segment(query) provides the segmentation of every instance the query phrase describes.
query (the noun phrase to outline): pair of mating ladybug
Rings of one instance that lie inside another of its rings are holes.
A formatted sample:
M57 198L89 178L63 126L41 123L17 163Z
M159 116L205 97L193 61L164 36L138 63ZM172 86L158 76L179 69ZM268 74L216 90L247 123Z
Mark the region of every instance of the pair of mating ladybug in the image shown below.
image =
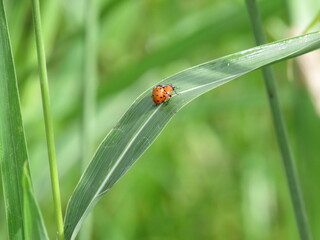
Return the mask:
M171 97L172 97L172 93L174 92L177 94L175 90L176 88L170 84L166 85L158 85L153 88L152 95L152 99L156 105L158 105L162 103L168 103Z

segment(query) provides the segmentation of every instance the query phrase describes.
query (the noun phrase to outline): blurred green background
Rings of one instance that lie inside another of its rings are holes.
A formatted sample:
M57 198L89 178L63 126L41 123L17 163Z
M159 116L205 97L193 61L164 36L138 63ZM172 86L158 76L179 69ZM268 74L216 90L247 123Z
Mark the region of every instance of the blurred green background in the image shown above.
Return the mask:
M260 72L256 71L202 96L183 109L169 124L152 146L114 188L103 199L94 209L92 239L125 240L136 239L165 240L182 239L208 239L249 240L282 239L297 240L298 236L279 151L276 142L266 94ZM96 147L138 95L162 79L188 67L232 53L253 47L254 43L244 2L239 0L195 0L191 1L177 0L98 0L97 4L98 16L97 56L98 85L94 135ZM81 174L80 154L81 112L81 79L83 75L84 29L85 0L69 0L65 1L41 1L43 25L55 129L62 198L64 208ZM26 0L5 0L7 15L17 74L34 187L51 237L55 236L55 227L40 92L37 71L37 62L31 12L31 2ZM320 179L319 145L320 141L320 121L304 85L298 74L288 82L286 61L275 65L281 100L289 132L289 138L295 155L314 239L320 239L320 192L318 183ZM269 42L288 37L294 28L301 32L315 16L320 5L316 0L294 1L264 0L259 2ZM1 195L0 238L5 240L6 230L3 199Z

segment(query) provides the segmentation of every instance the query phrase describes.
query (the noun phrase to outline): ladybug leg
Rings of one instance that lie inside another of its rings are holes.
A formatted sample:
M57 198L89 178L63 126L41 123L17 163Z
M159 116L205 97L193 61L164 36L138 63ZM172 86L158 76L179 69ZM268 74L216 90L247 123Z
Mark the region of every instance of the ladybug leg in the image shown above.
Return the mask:
M179 94L176 90L177 90L177 87L173 87L173 91L176 95L180 95Z

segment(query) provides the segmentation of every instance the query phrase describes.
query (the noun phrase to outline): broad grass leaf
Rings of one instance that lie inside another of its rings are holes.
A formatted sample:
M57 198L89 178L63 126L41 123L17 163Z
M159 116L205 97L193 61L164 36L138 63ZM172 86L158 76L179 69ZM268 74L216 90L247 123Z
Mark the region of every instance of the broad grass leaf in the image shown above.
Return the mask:
M179 94L173 96L169 104L164 104L155 106L150 97L151 89L147 90L139 96L123 116L118 123L109 133L99 146L92 160L79 181L68 203L65 220L65 233L66 239L75 239L76 236L84 220L98 201L123 175L131 166L147 149L161 132L168 122L179 110L191 101L202 94L245 74L272 63L303 54L316 49L320 47L320 31L290 39L274 42L220 58L185 70L163 80L158 84L171 84L176 87Z
M0 1L0 164L7 223L9 234L9 239L19 240L20 239L48 239L42 219L34 197L31 181L29 174L28 156L27 151L24 131L21 114L19 97L16 77L5 13L3 1Z
M1 0L0 3L0 164L2 181L4 198L6 212L7 224L9 232L9 239L24 239L23 206L23 195L22 184L23 168L24 162L28 160L28 158L22 121L21 115L20 106L16 77L8 31L3 1Z

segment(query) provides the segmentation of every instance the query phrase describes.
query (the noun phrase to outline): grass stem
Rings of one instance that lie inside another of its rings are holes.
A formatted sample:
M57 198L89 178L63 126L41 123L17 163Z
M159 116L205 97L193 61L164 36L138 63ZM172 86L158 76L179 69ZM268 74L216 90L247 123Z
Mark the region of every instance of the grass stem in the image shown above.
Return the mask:
M271 109L279 147L281 151L282 157L290 192L291 198L300 235L301 240L311 240L312 236L310 231L302 194L297 171L293 157L290 149L285 125L280 107L275 78L271 67L264 67L262 71L269 100ZM246 0L247 9L248 11L250 20L257 45L260 45L266 43L266 38L264 34L261 19L257 5L256 0Z
M44 45L42 35L41 22L40 7L39 0L32 0L33 20L34 18L35 35L39 69L41 91L45 125L49 161L51 181L55 211L55 214L59 240L64 240L64 231L62 211L58 173L56 161L56 153L54 140L54 136L53 125L50 107L50 102L48 81L46 65L46 61Z

